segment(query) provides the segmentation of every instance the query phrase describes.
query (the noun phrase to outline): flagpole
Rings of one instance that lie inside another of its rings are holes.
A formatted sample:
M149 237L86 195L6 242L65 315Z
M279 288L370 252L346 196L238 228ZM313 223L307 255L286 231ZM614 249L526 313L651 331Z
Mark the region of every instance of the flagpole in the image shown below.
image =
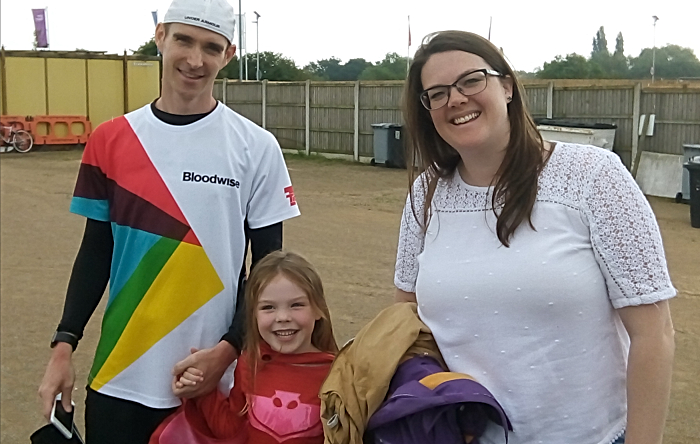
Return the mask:
M154 10L156 11L151 11L152 16L154 23L154 28L157 28L158 20L158 10ZM156 45L156 55L159 56L161 55L159 48ZM155 37L154 35L154 39L155 41Z
M411 42L410 21L410 15L408 15L408 35L407 56L407 77L409 72L410 66L410 50Z
M49 37L50 33L49 34L48 15L48 6L45 7L44 19L46 30L47 47L46 50L50 50L50 41Z

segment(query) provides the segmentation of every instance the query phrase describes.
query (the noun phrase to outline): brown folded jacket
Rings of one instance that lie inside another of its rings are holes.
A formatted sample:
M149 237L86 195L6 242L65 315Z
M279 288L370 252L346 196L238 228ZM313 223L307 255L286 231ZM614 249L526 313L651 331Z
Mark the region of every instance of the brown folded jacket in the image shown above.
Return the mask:
M369 419L385 399L391 380L399 364L416 355L425 355L435 357L446 368L430 330L418 317L416 303L397 303L383 310L359 332L355 338L341 349L332 366L329 374L320 390L321 406L321 416L325 438L324 444L362 444L362 438Z

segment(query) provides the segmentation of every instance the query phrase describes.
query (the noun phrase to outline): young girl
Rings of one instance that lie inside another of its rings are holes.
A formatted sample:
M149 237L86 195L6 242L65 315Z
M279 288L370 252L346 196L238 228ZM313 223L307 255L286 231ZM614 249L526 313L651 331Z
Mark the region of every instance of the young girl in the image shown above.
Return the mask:
M277 251L268 255L255 266L246 289L246 334L244 350L237 363L234 375L234 385L228 397L216 390L205 396L184 401L183 406L157 429L151 439L150 444L208 443L305 444L324 443L320 415L319 389L328 372L338 348L334 338L321 280L315 269L306 259L295 253Z

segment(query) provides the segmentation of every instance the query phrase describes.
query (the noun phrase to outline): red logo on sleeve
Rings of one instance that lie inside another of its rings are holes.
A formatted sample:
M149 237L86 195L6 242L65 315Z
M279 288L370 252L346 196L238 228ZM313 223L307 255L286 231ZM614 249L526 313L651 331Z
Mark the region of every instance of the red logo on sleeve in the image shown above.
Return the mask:
M289 187L284 188L284 191L286 196L290 201L290 206L293 206L297 204L292 186L287 186Z

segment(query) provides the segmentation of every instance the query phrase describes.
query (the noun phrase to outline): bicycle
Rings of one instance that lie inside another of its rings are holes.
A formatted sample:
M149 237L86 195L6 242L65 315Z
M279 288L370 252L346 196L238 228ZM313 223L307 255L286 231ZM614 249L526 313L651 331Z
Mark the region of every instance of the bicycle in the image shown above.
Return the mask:
M17 152L22 153L26 153L30 151L33 145L33 139L30 133L24 130L17 130L10 126L3 126L0 136L5 144L12 145ZM7 132L7 137L4 136Z

